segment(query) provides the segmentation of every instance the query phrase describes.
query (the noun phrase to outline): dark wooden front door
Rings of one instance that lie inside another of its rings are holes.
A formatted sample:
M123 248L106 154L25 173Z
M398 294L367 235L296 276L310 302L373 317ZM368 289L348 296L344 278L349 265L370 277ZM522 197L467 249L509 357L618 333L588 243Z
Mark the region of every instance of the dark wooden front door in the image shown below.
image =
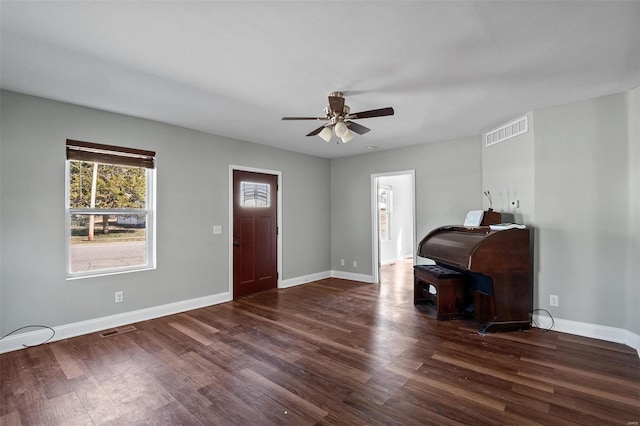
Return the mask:
M277 288L277 187L278 179L277 175L271 175L238 170L233 171L233 197L234 201L233 214L233 298L237 298L265 290Z

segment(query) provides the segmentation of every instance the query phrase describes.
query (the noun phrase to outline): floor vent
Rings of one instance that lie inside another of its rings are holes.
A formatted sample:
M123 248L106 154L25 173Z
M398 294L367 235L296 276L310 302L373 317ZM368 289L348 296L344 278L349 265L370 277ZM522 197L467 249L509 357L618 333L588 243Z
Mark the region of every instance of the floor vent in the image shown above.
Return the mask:
M485 134L484 138L486 147L490 146L503 141L507 140L524 133L528 132L528 117L525 115L489 132Z
M100 337L105 338L114 336L118 335L137 330L135 326L125 326L127 327L118 328L105 331L101 333L100 332Z

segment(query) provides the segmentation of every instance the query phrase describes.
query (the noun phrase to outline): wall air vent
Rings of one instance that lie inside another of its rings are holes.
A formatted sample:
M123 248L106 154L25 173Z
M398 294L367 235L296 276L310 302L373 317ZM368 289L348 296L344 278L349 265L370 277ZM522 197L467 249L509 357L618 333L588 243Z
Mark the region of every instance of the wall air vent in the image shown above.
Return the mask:
M484 136L485 142L485 146L487 147L512 138L521 134L528 132L528 117L525 115L491 131L486 133Z

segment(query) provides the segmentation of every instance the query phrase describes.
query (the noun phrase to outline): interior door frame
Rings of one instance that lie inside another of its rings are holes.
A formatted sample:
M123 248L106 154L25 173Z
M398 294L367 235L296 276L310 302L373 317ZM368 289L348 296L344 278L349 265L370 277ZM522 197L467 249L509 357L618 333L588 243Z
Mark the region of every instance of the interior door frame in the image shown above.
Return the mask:
M234 208L233 197L234 193L233 188L233 174L235 170L245 171L271 175L276 175L278 180L277 201L277 226L278 228L276 253L277 251L277 270L278 274L277 281L277 289L282 288L282 209L282 194L283 190L282 179L282 172L280 171L230 164L229 167L229 203L228 230L228 241L229 263L228 267L229 275L229 294L232 301L233 299L233 281L234 277L233 272L233 218Z
M416 230L416 201L415 169L383 173L371 174L371 206L372 238L372 283L380 283L380 261L378 215L378 179L384 177L398 176L405 175L410 175L411 179L411 206L410 206L412 218L411 220L413 229L412 236L412 242L414 253L413 260L414 266L416 262L416 257L415 253L417 249Z

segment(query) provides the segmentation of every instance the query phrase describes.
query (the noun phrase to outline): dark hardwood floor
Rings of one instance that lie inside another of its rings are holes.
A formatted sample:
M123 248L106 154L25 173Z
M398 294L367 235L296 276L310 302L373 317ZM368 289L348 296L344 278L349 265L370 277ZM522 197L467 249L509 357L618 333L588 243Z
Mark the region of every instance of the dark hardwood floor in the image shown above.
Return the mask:
M383 269L383 285L372 285L333 278L283 290L273 290L228 303L135 324L135 329L104 338L97 333L0 355L0 425L138 425L221 425L326 424L371 425L450 424L637 425L640 420L640 362L635 351L626 346L554 332L532 331L478 335L476 324L459 320L438 322L413 306L411 264L405 263Z

